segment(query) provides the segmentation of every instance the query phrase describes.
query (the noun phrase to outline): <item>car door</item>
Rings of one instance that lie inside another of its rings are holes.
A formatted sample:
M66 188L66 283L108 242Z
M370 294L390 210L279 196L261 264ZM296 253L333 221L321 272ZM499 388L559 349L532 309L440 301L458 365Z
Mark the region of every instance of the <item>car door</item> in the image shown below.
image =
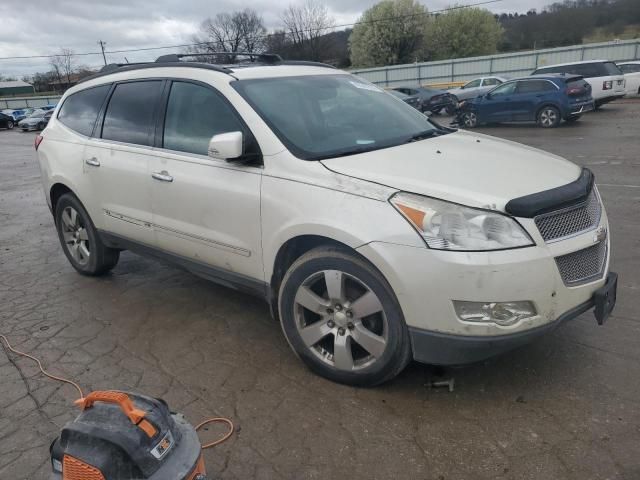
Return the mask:
M262 263L261 239L260 196L262 173L261 165L254 163L240 163L216 159L207 155L210 138L214 135L238 131L243 132L246 148L255 143L250 131L226 98L210 85L183 80L175 80L167 85L163 99L164 114L158 127L159 134L155 154L151 163L153 220L158 248L206 267L208 274L223 280L228 278L236 283L245 279L262 281L264 277ZM254 159L260 158L256 151Z
M486 94L482 100L481 121L486 122L507 122L512 120L512 98L515 92L516 86L516 81L511 81L503 84Z
M539 106L551 102L555 103L554 94L559 90L553 83L546 80L538 79L518 80L516 90L512 96L511 104L513 121L531 121L535 120Z
M155 130L156 116L164 83L164 80L137 80L117 83L113 86L93 137L87 141L84 154L84 171L91 183L93 193L99 205L100 224L104 230L121 237L146 245L153 246L155 242L155 235L152 226L150 161Z
M477 96L479 88L480 88L482 79L476 79L462 86L457 96L459 100L474 98Z

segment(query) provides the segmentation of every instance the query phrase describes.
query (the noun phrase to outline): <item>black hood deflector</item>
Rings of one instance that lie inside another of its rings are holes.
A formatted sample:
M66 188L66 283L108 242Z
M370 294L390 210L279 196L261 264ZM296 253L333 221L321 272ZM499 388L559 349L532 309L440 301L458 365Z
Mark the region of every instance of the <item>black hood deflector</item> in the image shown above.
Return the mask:
M538 215L565 208L581 203L585 202L593 187L594 183L594 174L588 169L584 167L581 173L577 180L566 185L540 192L513 199L508 202L505 207L506 212L517 217L532 218Z

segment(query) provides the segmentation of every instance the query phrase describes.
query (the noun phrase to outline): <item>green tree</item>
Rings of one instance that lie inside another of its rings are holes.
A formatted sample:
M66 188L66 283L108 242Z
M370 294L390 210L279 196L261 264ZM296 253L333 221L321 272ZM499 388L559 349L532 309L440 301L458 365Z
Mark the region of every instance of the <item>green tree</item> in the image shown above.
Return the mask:
M358 23L354 28L349 40L351 53L351 61L354 66L365 67L410 63L424 59L424 41L428 26L430 22L426 8L415 0L384 0L364 12Z
M476 56L496 53L503 36L503 30L497 19L488 10L476 8L462 8L464 9L453 10L437 16L428 31L427 40L428 49L434 59L445 59Z

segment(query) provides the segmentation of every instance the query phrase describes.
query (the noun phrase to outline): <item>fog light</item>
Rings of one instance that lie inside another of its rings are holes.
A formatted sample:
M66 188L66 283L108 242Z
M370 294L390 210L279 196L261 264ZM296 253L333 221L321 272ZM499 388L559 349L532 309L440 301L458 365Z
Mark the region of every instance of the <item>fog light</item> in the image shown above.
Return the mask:
M457 316L463 321L483 323L493 323L504 326L512 325L523 319L535 316L537 312L532 302L528 301L500 302L482 302L458 301L454 300L453 303Z

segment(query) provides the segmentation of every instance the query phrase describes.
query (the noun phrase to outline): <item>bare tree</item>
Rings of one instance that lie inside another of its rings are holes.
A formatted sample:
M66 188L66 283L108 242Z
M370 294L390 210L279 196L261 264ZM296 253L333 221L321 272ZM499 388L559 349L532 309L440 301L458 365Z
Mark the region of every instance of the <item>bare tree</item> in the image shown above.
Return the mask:
M326 35L332 29L335 24L335 20L330 14L327 6L321 3L317 0L307 0L304 4L298 5L290 5L282 14L281 19L285 26L285 29L297 51L297 56L311 60L320 60L327 39Z
M71 49L61 48L59 54L50 59L50 64L54 73L57 78L61 86L65 81L68 88L71 84L73 80L71 78L75 70L75 64L74 53Z
M213 19L209 18L202 23L200 35L194 36L193 41L198 44L190 48L188 52L196 55L214 52L227 52L231 54L237 52L260 53L264 51L266 32L262 18L253 9L247 9L231 13L219 13ZM235 61L235 55L227 55L226 61ZM201 60L206 61L213 61L210 57L202 55ZM226 59L212 59L217 61Z

